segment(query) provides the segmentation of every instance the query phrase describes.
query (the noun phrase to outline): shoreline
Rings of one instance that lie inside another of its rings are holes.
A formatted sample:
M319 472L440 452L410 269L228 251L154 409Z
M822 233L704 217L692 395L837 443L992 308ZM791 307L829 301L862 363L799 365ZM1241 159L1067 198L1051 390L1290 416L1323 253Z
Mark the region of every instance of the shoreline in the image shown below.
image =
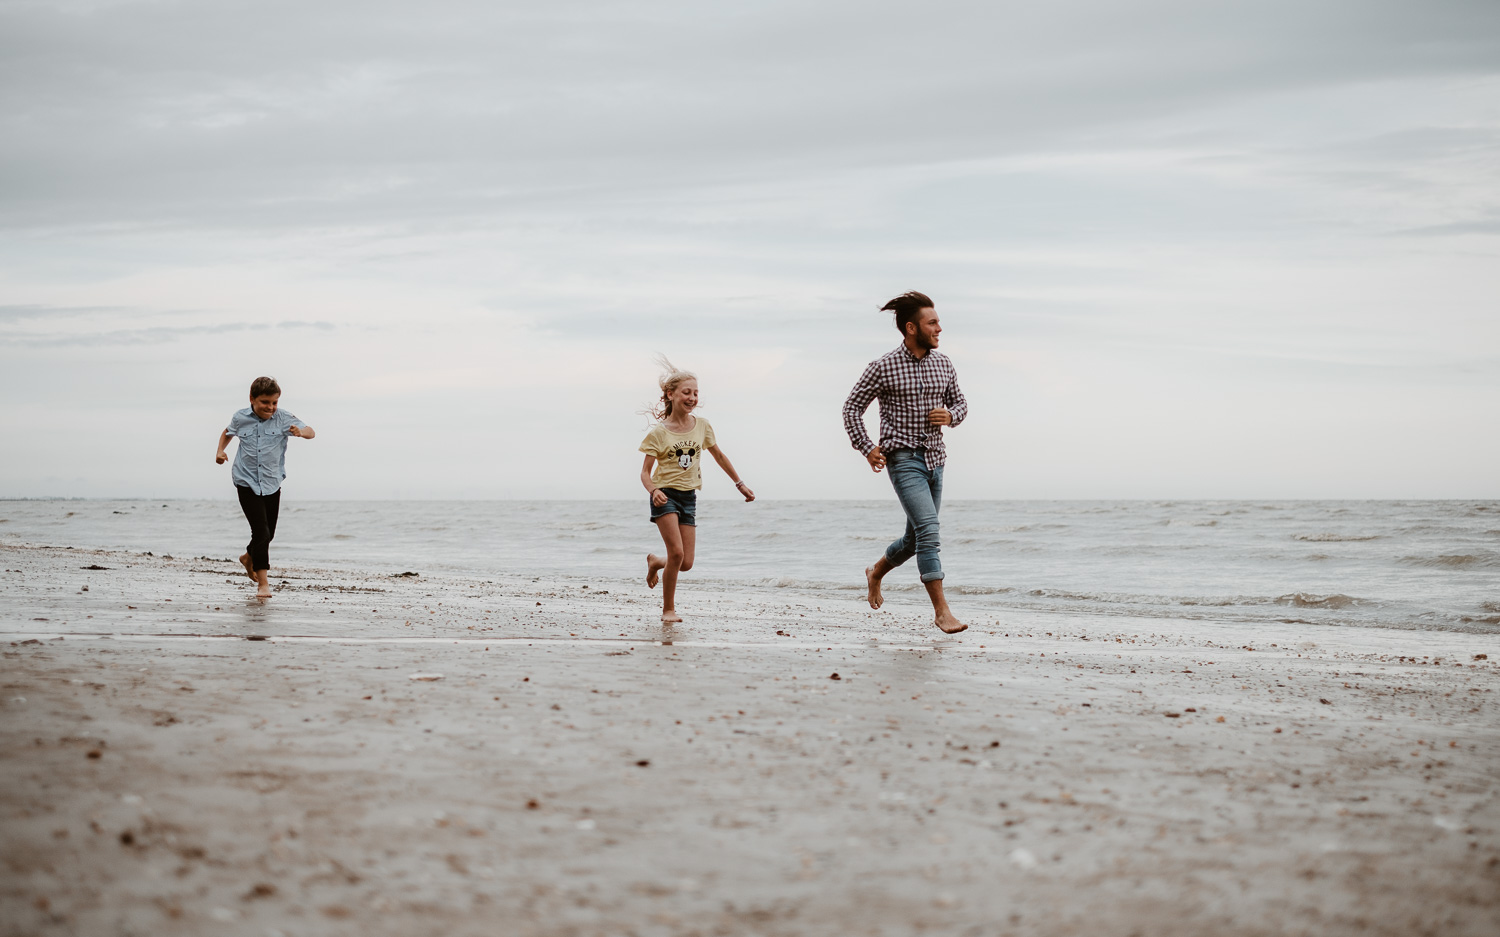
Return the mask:
M1486 934L1500 927L1500 730L1492 713L1500 675L1483 635L1356 628L1257 628L1256 639L1199 621L1123 619L997 609L950 639L929 628L921 605L894 594L878 614L844 598L768 587L684 591L684 625L664 630L645 586L599 579L360 576L348 570L278 569L281 594L259 603L214 561L1 545L0 646L4 650L0 791L9 856L0 879L0 933L451 933L580 934L1003 934Z
M944 557L951 595L986 620L1034 611L1086 617L1110 616L1138 629L1130 619L1240 621L1249 634L1274 623L1500 635L1500 605L1493 587L1500 560L1500 505L1465 501L1408 503L1103 502L1093 503L976 502L948 513ZM273 554L280 564L358 577L411 570L454 581L529 581L531 576L580 585L599 577L634 588L644 552L659 549L659 537L637 505L626 502L394 502L384 505L292 500L285 509ZM894 502L843 501L820 508L770 500L750 508L729 502L704 508L708 529L687 586L712 593L771 587L842 603L865 588L861 571L904 522ZM67 546L224 558L231 543L243 543L244 521L234 504L177 502L15 503L0 514L0 544ZM887 580L891 597L921 592L914 575L899 574Z

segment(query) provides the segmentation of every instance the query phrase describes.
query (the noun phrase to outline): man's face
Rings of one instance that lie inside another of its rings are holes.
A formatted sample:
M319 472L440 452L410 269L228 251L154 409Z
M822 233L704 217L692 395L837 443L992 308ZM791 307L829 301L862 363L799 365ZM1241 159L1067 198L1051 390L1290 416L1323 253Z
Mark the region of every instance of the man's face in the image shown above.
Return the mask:
M928 307L921 310L916 320L908 325L909 333L914 327L913 341L919 347L930 350L938 347L941 328L938 315L932 307Z
M251 408L257 418L263 420L271 418L277 412L279 399L279 394L264 395L251 398Z

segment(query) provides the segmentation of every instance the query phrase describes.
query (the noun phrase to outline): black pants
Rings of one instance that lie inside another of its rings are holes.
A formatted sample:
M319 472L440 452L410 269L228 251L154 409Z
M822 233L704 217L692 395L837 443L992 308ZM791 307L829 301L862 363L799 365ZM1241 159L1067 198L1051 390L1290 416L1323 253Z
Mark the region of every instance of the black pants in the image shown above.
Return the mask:
M236 486L241 507L251 527L251 539L247 547L253 569L257 571L269 569L269 545L275 534L279 510L280 490L268 495L257 495L247 486Z

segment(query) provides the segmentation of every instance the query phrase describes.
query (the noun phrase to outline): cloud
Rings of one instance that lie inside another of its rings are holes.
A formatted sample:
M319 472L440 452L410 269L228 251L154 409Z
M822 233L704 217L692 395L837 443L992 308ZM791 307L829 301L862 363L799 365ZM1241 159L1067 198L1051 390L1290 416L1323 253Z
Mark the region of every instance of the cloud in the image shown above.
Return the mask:
M242 323L225 323L227 324L175 327L161 326L103 331L58 332L26 335L0 336L0 344L37 348L44 347L61 347L155 345L194 336L212 336L247 331L253 327Z
M1468 221L1403 229L1393 233L1402 236L1430 237L1474 235L1500 235L1500 213L1486 217Z
M543 466L518 454L514 439L553 438L559 423L602 453L634 454L635 407L650 397L653 351L697 366L729 437L754 441L755 476L813 498L847 493L837 407L862 364L896 343L882 301L912 287L936 296L976 414L957 447L986 469L981 481L953 472L954 495L1160 493L1152 439L1206 440L1228 468L1192 490L1260 493L1258 478L1286 478L1284 492L1330 492L1361 478L1361 492L1492 493L1500 444L1426 416L1494 409L1500 329L1495 317L1500 139L1500 5L1483 2L1094 0L1053 4L588 0L555 4L127 1L4 5L0 25L0 385L31 403L0 418L38 443L0 471L0 495L88 460L42 430L120 406L183 429L182 462L149 449L87 478L101 494L124 464L200 492L190 426L217 424L254 374L276 373L326 439L327 476L310 466L309 488L342 496L390 494L362 468L390 438L464 439L463 450L402 446L402 492L629 495L632 475L603 454ZM1265 439L1328 438L1327 425L1346 427L1348 446L1290 462ZM1371 458L1355 442L1426 439L1405 462ZM799 425L796 458L786 457L787 423Z
M65 307L43 304L0 304L0 322L16 322L41 318L56 319L79 316L115 313L124 311L122 307Z
M331 322L321 321L281 321L276 324L278 329L314 329L324 331L330 331L338 327Z
M262 4L122 3L89 7L11 6L0 20L0 82L6 140L0 214L12 226L186 223L256 228L298 225L471 223L501 214L628 205L666 193L740 182L781 182L863 167L885 167L1144 143L1150 125L1261 98L1369 82L1489 75L1500 56L1500 13L1493 4L1384 2L1199 4L1183 2L1069 3L1041 8L943 1L916 11L905 3L766 3L728 8L687 3L598 1L541 7L452 2L430 4L416 17L401 3Z

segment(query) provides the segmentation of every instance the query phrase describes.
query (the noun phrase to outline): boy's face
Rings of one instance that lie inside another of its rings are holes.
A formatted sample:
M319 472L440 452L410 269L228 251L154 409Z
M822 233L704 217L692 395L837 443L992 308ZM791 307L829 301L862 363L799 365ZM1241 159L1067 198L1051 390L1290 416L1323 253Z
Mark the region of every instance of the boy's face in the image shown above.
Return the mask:
M269 419L278 411L279 394L265 395L250 398L252 410L256 417L262 420Z

